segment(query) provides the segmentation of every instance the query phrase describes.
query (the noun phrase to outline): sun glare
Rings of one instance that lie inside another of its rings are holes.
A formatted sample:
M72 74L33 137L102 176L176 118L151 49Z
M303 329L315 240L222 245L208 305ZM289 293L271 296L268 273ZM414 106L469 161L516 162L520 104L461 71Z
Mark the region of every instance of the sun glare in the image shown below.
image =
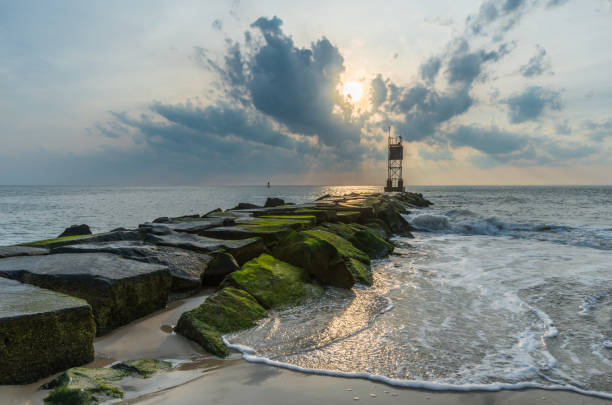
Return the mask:
M363 92L363 90L360 84L356 82L347 82L344 86L344 97L350 101L355 102L359 101L362 96Z

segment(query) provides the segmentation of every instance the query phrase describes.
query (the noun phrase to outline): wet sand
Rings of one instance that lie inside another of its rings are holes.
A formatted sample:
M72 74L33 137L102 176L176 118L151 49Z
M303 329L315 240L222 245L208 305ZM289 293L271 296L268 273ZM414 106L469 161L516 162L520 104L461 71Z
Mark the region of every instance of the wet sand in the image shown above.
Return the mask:
M311 375L261 364L247 363L237 354L224 361L208 355L199 345L171 332L171 326L175 325L182 313L199 305L211 291L205 291L198 295L172 303L167 310L158 312L97 339L95 343L96 359L86 366L101 367L116 361L146 357L170 360L178 364L175 370L149 379L128 378L122 381L121 387L126 391L126 398L121 404L155 405L160 404L193 405L198 404L290 404L295 405L321 403L346 404L350 403L393 404L407 403L424 404L587 404L608 404L612 401L562 391L532 390L489 392L435 392L411 389L400 389L367 380ZM32 384L20 386L0 386L0 405L28 405L41 404L48 391L39 390L40 386L55 377L51 376Z

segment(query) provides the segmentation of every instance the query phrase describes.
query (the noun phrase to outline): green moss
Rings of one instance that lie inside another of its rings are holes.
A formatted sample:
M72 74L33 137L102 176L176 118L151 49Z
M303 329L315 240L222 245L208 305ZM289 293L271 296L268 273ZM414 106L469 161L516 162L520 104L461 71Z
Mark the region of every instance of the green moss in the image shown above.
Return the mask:
M258 303L256 299L247 292L233 287L226 287L207 298L203 304L191 311L182 314L176 328L177 332L198 343L208 351L221 357L229 356L229 351L223 343L221 335L256 326L256 321L267 316L266 310Z
M109 368L90 368L76 367L68 370L47 385L56 387L44 401L48 404L94 404L115 398L123 398L124 394L120 389L113 384L128 375L126 371Z
M306 234L324 240L333 245L338 251L340 255L347 257L356 259L364 263L369 264L371 259L363 252L355 247L351 242L333 233L326 231L315 229L303 231Z
M256 321L267 316L267 312L257 301L254 297L247 292L233 287L226 287L210 297L201 305L197 308L191 311L192 315L216 329L222 333L228 333L249 328L255 326Z
M358 249L366 253L371 258L380 258L385 257L393 251L394 246L382 238L378 232L366 226L358 224L326 223L322 225L321 229L329 231L349 241Z
M60 237L51 239L28 242L19 245L26 246L39 247L43 247L59 242L86 237L89 237L93 235L88 234L86 235L76 235Z
M209 352L220 357L227 357L230 353L229 349L224 344L220 332L216 329L198 319L190 312L186 312L181 317L175 329L176 331L189 339L193 340Z
M266 215L258 218L277 219L287 219L304 221L308 221L308 223L313 225L317 223L317 218L313 215L286 215L281 214L277 215Z
M113 369L120 370L128 374L140 376L144 378L148 378L161 371L168 371L173 366L170 362L154 359L135 359L121 362L112 366Z
M364 263L360 261L353 258L349 258L348 261L347 266L349 270L352 274L356 281L366 285L372 285L373 281L370 267Z
M232 273L224 280L223 285L232 285L245 290L252 295L266 308L283 308L299 304L311 297L322 295L323 291L321 287L309 283L308 271L277 259L267 254L262 255L244 264L240 270Z

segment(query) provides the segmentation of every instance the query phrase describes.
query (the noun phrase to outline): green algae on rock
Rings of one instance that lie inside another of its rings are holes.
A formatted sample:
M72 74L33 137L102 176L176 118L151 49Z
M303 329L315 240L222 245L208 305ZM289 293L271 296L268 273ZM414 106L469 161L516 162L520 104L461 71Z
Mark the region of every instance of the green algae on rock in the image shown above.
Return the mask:
M0 277L0 384L20 384L32 382L62 370L90 362L94 357L93 341L96 329L90 305L83 300Z
M258 303L256 299L247 292L233 287L225 287L212 296L208 297L205 302L193 310L183 313L175 329L179 333L190 339L195 341L208 351L223 358L229 355L229 351L223 343L221 335L255 326L256 321L267 316L266 310Z
M262 255L244 264L240 270L234 272L227 276L222 285L233 286L245 290L256 298L264 308L284 308L297 305L304 302L310 298L323 295L323 290L320 286L311 284L308 272L304 269L279 260L268 254Z
M87 237L91 237L91 234L85 234L83 235L76 235L66 236L37 241L22 243L21 246L42 247L50 248L56 246L60 245L64 242L71 241Z
M155 359L135 359L131 360L127 360L113 365L111 368L125 372L131 375L137 375L144 378L148 378L156 374L161 371L166 371L172 368L172 363L166 361Z
M394 245L388 242L380 236L380 233L370 227L358 224L326 223L321 226L321 229L332 232L352 243L355 247L364 252L371 258L382 258L387 256L394 250Z
M41 388L46 389L53 389L45 399L45 403L51 405L90 405L114 399L120 399L124 397L124 393L119 387L119 382L124 378L130 376L140 378L148 378L160 372L169 370L172 366L170 362L154 359L134 359L115 364L109 368L93 368L77 367L69 369Z

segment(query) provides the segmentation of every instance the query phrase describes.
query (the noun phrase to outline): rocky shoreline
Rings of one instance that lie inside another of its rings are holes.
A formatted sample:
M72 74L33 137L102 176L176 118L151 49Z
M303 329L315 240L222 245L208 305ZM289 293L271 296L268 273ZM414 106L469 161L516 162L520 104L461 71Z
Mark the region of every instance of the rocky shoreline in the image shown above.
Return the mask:
M230 353L221 335L252 327L271 310L288 308L321 296L326 285L350 289L355 283L372 284L370 260L387 256L393 251L392 234L410 236L411 227L401 215L412 207L423 207L432 204L420 194L409 193L386 194L353 194L341 196L326 195L309 204L293 205L272 197L261 207L243 203L227 211L219 209L203 215L196 214L173 218L162 217L131 230L120 228L109 232L91 235L87 226L70 227L58 238L0 248L0 384L24 384L64 370L47 388L52 390L46 400L50 403L93 403L124 396L112 382L128 377L141 379L172 367L156 359L140 359L116 364L111 368L78 368L93 358L93 339L166 306L169 301L196 293L204 286L217 286L217 291L196 308L183 313L174 330L196 342L212 354L223 357ZM137 370L146 366L147 372Z

